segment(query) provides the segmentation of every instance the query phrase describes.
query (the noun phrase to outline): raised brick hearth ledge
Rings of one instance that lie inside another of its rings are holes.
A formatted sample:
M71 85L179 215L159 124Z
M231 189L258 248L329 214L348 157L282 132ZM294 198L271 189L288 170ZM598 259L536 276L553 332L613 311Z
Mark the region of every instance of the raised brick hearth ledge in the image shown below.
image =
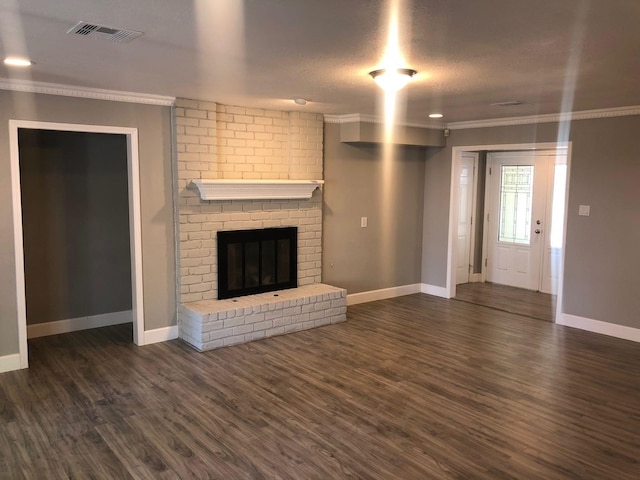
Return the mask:
M314 284L296 288L222 300L205 300L180 305L179 324L180 337L199 351L203 351L308 329L341 322L346 320L346 290L325 284Z

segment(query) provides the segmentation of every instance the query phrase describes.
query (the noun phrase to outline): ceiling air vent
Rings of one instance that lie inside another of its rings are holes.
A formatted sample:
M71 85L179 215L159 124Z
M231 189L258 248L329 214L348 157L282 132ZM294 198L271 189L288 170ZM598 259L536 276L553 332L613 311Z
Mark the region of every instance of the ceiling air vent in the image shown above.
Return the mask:
M515 100L513 101L507 101L494 103L490 104L490 106L494 106L505 107L523 105L524 103L523 101Z
M118 43L127 43L140 36L144 33L143 32L121 29L99 25L89 23L81 21L67 31L67 34L71 34L105 40Z

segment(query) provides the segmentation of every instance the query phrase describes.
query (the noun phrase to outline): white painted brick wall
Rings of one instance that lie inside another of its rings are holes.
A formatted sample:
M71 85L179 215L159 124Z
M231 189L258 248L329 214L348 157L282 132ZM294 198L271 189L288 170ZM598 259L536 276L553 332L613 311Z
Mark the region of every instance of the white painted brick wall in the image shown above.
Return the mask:
M310 200L235 201L202 201L195 190L188 187L192 179L322 179L323 118L321 114L301 112L288 112L220 105L215 103L184 99L177 99L175 115L178 178L180 302L184 303L217 298L217 277L216 238L217 231L290 226L298 226L298 285L321 283L322 226L322 194L318 189Z

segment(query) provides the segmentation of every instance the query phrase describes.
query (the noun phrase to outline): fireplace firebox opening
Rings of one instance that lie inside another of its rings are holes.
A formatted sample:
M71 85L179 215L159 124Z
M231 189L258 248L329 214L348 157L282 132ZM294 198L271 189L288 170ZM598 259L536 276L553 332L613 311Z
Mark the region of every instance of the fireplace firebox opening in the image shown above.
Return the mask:
M297 227L283 227L252 230L222 231L217 233L218 261L218 299L224 299L297 287Z

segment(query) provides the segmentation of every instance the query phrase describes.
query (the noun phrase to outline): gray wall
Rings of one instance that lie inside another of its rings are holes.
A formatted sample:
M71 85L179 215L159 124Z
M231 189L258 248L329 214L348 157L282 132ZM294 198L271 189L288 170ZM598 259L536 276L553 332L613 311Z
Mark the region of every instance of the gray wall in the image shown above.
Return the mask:
M382 160L383 154L381 147L344 144L340 142L340 129L338 124L325 124L324 164L323 249L322 282L346 288L350 294L397 286L420 283L421 269L420 261L421 255L422 217L424 182L424 148L401 148L396 150L393 159L387 163ZM360 219L364 216L368 217L368 228L360 228Z
M127 140L125 135L26 129L20 128L19 133L20 166L27 315L27 324L33 324L131 310L132 302L127 153Z
M636 185L640 175L640 116L575 121L570 126L569 139L572 143L564 286L564 313L640 329L640 299L637 276L640 269L640 256L637 249L640 244L640 188ZM425 175L425 195L422 282L444 287L446 280L446 264L449 194L452 146L547 142L558 141L559 123L458 130L452 131L447 148L428 151ZM591 217L579 217L577 213L579 204L591 205Z
M84 124L107 125L138 128L140 169L145 329L150 330L176 324L175 291L175 264L172 180L170 108L164 107L14 92L0 90L0 356L18 353L15 271L8 131L8 119Z
M446 281L448 246L449 195L451 171L451 148L431 148L426 152L425 165L423 235L422 266L422 283L442 287L446 287Z

